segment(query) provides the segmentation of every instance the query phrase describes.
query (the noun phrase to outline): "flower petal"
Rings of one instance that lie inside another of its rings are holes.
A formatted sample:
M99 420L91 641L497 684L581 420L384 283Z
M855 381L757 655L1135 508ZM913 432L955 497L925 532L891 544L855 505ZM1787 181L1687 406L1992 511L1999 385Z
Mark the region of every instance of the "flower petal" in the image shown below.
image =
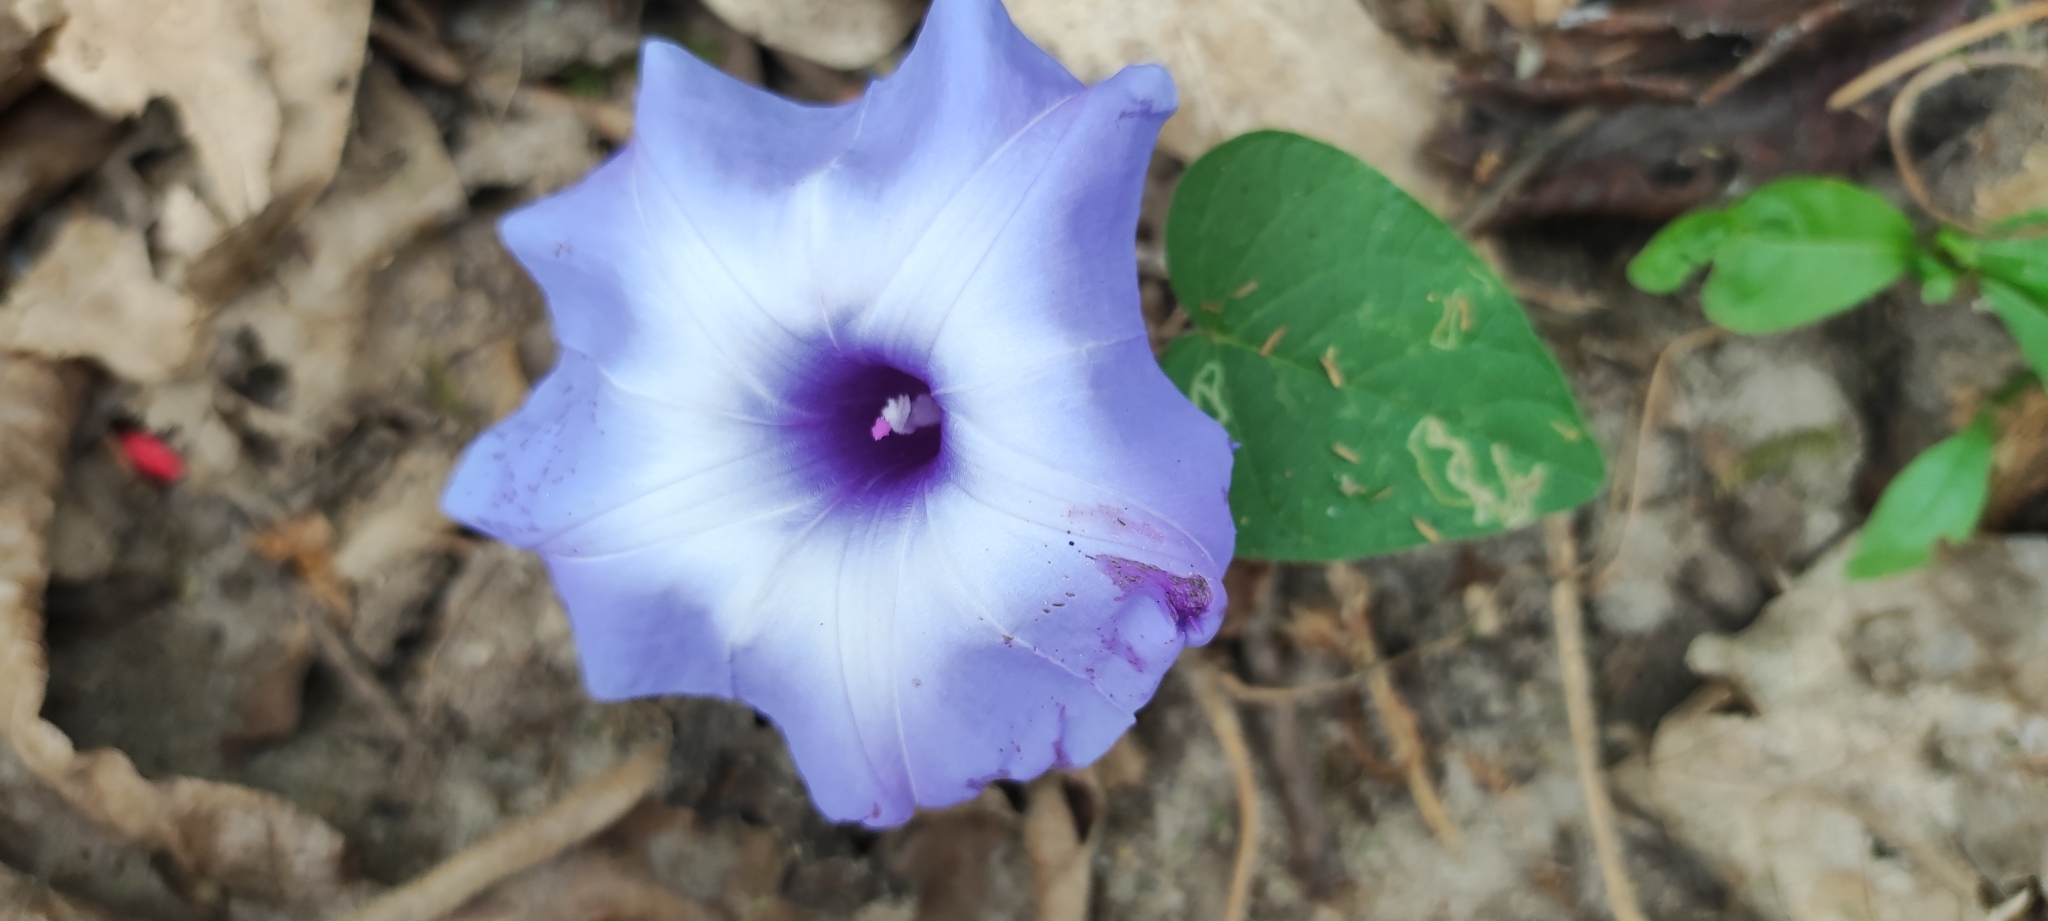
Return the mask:
M905 65L853 106L823 109L781 101L729 80L670 44L646 46L636 140L576 188L507 217L502 234L548 295L564 357L520 411L470 447L444 499L450 515L545 555L570 613L592 694L606 698L677 692L737 696L779 724L822 812L882 826L968 797L990 780L1090 762L1114 743L1184 646L1213 636L1224 606L1221 577L1234 538L1225 500L1231 457L1223 430L1180 397L1152 360L1139 314L1131 244L1150 147L1175 98L1165 72L1140 66L1086 89L1015 30L997 0L938 0Z
M615 553L653 541L634 539L650 530L668 538L677 534L676 520L657 520L673 504L689 504L700 518L718 516L720 508L745 510L748 514L807 501L787 484L802 476L801 459L786 456L773 428L652 399L617 387L590 357L565 349L556 367L538 384L518 412L489 430L466 448L441 501L448 515L509 543L554 554L582 556ZM601 530L577 527L602 520Z
M1052 766L1084 764L1100 756L1131 722L1131 711L1150 691L1121 702L1097 689L1085 675L1019 640L1004 621L1026 617L1009 591L1018 587L1016 549L1008 534L990 531L987 511L963 500L948 527L931 528L921 516L880 521L829 517L787 549L743 620L750 632L734 639L733 680L736 692L782 728L819 809L834 819L889 826L907 818L916 806L938 807L965 800L996 777L1032 777ZM1026 579L1031 598L1046 587Z
M1086 88L1056 61L1017 31L999 0L936 0L900 69L872 87L862 101L858 130L845 150L805 190L804 224L810 231L807 259L815 274L813 283L842 303L869 304L902 266L906 253L918 240L935 232L934 221L965 185L986 169L986 164L1048 113Z
M632 145L569 190L516 210L499 223L506 245L546 293L556 335L563 345L591 357L624 388L670 401L694 403L739 416L766 417L782 408L773 380L800 370L803 338L747 309L752 297L733 265L715 252L660 187L650 154L643 146Z

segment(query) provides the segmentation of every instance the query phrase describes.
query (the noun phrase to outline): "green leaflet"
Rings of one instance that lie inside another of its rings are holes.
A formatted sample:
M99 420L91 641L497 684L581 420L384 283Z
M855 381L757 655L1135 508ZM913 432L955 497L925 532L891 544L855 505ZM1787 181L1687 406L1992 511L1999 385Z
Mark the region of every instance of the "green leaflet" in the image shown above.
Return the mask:
M1193 402L1225 425L1238 447L1230 492L1240 556L1299 561L1344 559L1510 529L1589 499L1600 487L1605 465L1560 371L1505 286L1450 228L1367 165L1339 150L1295 134L1262 131L1234 139L1203 156L1182 178L1168 222L1166 241L1173 287L1198 330L1171 345L1161 364Z
M1987 501L1996 434L1988 418L1980 420L1922 452L1888 485L1858 537L1855 553L1846 566L1852 579L1869 579L1916 568L1928 562L1938 542L1961 543L1973 534Z
M1650 293L1674 292L1698 267L1713 265L1701 294L1707 316L1719 326L1743 334L1771 333L1806 325L1853 307L1887 287L1914 265L1917 248L1911 221L1879 196L1848 183L1829 179L1795 178L1769 183L1726 209L1697 211L1664 227L1629 265L1630 281ZM1940 291L1940 278L1931 278L1936 294Z

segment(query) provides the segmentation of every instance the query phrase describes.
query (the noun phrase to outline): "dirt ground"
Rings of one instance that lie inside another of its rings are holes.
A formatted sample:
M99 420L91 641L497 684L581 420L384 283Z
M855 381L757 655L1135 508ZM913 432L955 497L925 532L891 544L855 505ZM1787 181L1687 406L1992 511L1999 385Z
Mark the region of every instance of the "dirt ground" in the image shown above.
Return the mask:
M539 294L497 242L493 224L508 208L576 181L628 136L640 37L670 36L734 76L808 101L845 101L901 56L923 11L913 0L0 0L0 218L9 229L0 322L0 919L1046 919L1696 919L1941 921L2048 917L2048 538L2048 480L2036 475L2048 398L2032 397L2033 432L2007 438L1986 535L1923 572L1870 584L1841 580L1842 549L1891 475L2026 366L1995 319L1967 307L1930 308L1903 287L1815 329L1761 339L1712 335L1694 299L1634 291L1621 267L1663 220L1780 174L1844 173L1906 203L1896 163L1916 164L1947 215L2048 198L2048 104L2033 63L1954 81L1915 101L1902 151L1885 140L1894 86L1839 112L1822 104L1844 82L1913 43L2009 5L1956 0L1383 0L1012 0L1018 24L1087 79L1140 59L1169 63L1185 99L1156 156L1137 244L1148 320L1163 337L1178 327L1159 236L1176 177L1201 150L1268 124L1322 136L1372 162L1460 227L1498 264L1565 368L1613 468L1611 490L1567 521L1333 568L1237 561L1223 635L1183 658L1125 739L1101 761L874 833L817 815L775 730L743 705L695 698L598 705L582 692L567 622L538 558L459 529L435 502L460 447L517 405L555 356ZM1614 814L1592 820L1567 706L1568 683L1585 680L1598 716L1586 729ZM1561 654L1557 614L1582 594L1587 649ZM2042 36L2018 27L1985 45L2033 62ZM182 476L152 476L150 445L176 452Z

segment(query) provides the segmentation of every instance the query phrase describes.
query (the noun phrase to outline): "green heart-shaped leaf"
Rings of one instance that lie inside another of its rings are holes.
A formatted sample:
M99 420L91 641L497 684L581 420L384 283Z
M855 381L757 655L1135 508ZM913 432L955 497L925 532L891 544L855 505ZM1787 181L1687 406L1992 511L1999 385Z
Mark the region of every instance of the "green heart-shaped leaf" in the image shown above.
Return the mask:
M1182 178L1168 222L1166 240L1173 287L1198 330L1171 345L1161 364L1196 405L1221 421L1238 444L1231 494L1241 556L1298 561L1345 559L1510 529L1591 498L1604 477L1604 463L1560 371L1506 287L1449 227L1367 165L1338 149L1286 132L1258 132L1234 139L1203 156Z

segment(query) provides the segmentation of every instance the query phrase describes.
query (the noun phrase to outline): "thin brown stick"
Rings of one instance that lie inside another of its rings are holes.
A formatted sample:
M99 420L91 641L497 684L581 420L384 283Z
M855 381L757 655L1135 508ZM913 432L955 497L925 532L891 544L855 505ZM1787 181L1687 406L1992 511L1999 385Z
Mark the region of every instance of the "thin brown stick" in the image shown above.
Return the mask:
M1099 815L1103 807L1104 794L1092 767L1068 773L1049 773L1030 786L1023 833L1032 868L1038 921L1084 921L1088 916L1092 875L1090 865L1098 836L1081 826L1070 798L1078 792L1091 801L1086 808L1089 815Z
M568 848L606 829L648 794L661 777L667 756L666 745L656 744L641 749L616 768L592 780L547 809L503 829L458 854L422 876L344 916L342 921L430 921L454 910L493 884L552 858Z
M1391 759L1405 771L1407 785L1420 815L1442 844L1451 849L1461 846L1461 835L1444 807L1430 774L1427 750L1414 713L1393 683L1390 671L1374 667L1383 662L1372 634L1369 618L1370 582L1363 573L1342 562L1329 565L1325 575L1339 602L1339 618L1350 635L1353 663L1365 673L1366 692L1392 744Z
M391 6L418 32L437 41L441 38L437 17L424 6L421 0L391 0Z
M1827 105L1830 110L1843 109L1860 101L1880 88L1954 51L2012 29L2043 19L2048 19L2048 0L2036 0L2024 6L1994 14L1954 28L1924 41L1875 66L1843 86L1828 98Z
M1656 421L1661 414L1671 368L1677 360L1696 349L1719 341L1729 334L1719 327L1704 327L1677 337L1660 353L1652 369L1636 436L1628 457L1629 483L1626 510L1607 561L1590 583L1589 589L1597 594L1612 580L1631 531L1640 514L1643 498L1648 486L1643 480L1645 469L1642 463L1642 453L1656 427Z
M1250 884L1255 870L1258 845L1262 830L1259 796L1251 755L1237 713L1221 690L1216 670L1196 654L1191 652L1182 657L1182 669L1212 730L1216 735L1230 768L1239 815L1239 838L1233 862L1223 921L1242 921L1247 916Z
M322 662L343 678L344 684L375 713L378 719L397 740L410 744L420 742L420 735L412 719L377 678L355 645L339 632L324 605L307 598L299 607L302 621L315 641L315 648Z
M467 66L459 56L433 36L414 31L388 17L379 14L372 17L368 35L379 50L395 58L420 75L435 82L450 86L459 85L468 77Z
M1699 95L1696 103L1702 107L1714 104L1759 74L1780 62L1807 37L1848 12L1857 5L1853 0L1839 0L1811 9L1790 23L1775 30L1762 46L1749 53L1735 69L1718 79Z
M1406 660L1433 655L1462 645L1467 639L1467 633L1457 633L1417 645L1395 656L1377 661L1373 665L1340 677L1290 686L1271 686L1251 685L1226 672L1219 672L1218 677L1224 692L1239 702L1267 705L1303 705L1355 690L1374 673L1386 670Z
M1574 110L1540 131L1518 153L1515 159L1456 222L1456 227L1462 235L1477 233L1493 220L1508 201L1548 164L1562 147L1598 123L1600 112L1589 106Z
M1582 603L1579 591L1577 550L1568 515L1550 514L1544 521L1544 540L1553 580L1552 607L1571 742L1591 832L1611 911L1616 921L1646 921L1637 899L1635 887L1627 872L1612 804L1600 760L1592 685L1585 650Z

